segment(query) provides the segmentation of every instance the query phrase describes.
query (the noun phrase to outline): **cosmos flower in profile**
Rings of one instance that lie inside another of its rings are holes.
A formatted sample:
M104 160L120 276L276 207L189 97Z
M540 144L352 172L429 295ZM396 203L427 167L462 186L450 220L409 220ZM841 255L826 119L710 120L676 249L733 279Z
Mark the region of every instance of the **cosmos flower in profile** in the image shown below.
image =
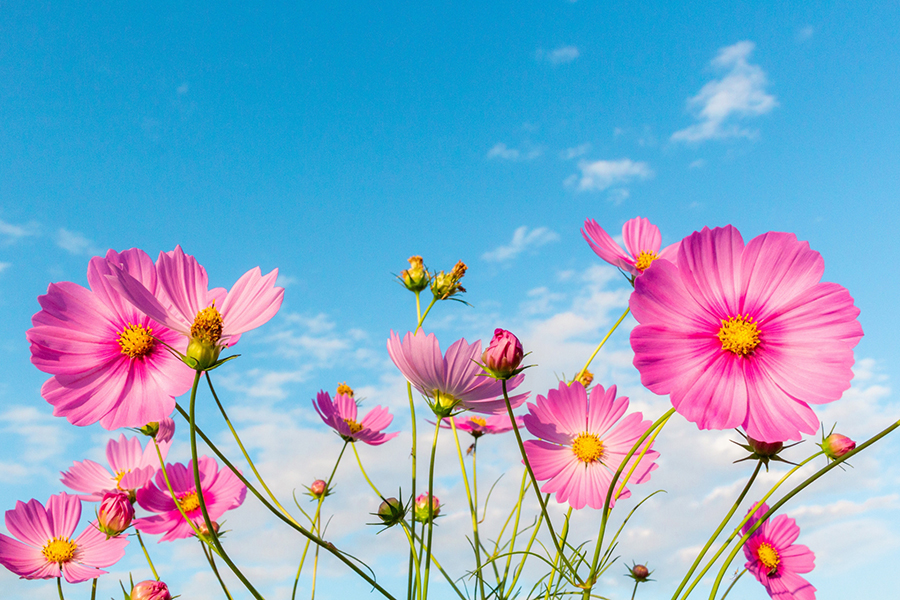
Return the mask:
M399 432L387 433L381 431L391 424L393 417L386 407L377 406L371 409L361 421L357 421L358 415L357 405L355 401L350 395L338 394L333 401L328 392L320 391L313 403L314 408L325 423L331 427L345 440L349 442L354 442L358 440L370 445L380 445L399 435Z
M659 229L646 218L637 217L626 222L623 227L622 233L627 251L622 249L605 230L600 227L594 219L587 219L582 230L582 235L595 253L605 261L629 273L635 278L648 268L652 262L660 258L675 262L678 250L678 243L673 244L660 251L662 239Z
M783 514L764 522L745 542L743 548L747 561L745 567L766 589L771 598L775 600L815 600L816 588L797 574L811 572L814 567L815 555L807 546L794 544L799 536L800 530L794 519ZM770 509L764 502L754 511L752 516L742 528L743 535Z
M451 428L450 420L454 421L457 429L461 431L466 431L475 438L488 434L498 434L507 432L512 430L512 424L507 414L501 414L482 417L483 416L467 415L463 414L455 417L449 417L441 423L441 427L446 428ZM516 423L518 428L522 428L524 424L522 416L516 416Z
M681 241L677 264L659 259L636 280L629 307L639 324L631 333L631 343L643 386L658 394L668 394L677 412L703 429L743 428L749 436L764 443L800 439L802 433L814 434L820 422L809 405L836 401L850 385L854 360L853 349L863 334L851 295L840 284L820 282L824 268L822 256L792 234L771 232L758 236L745 245L739 231L731 226L713 229L704 228Z

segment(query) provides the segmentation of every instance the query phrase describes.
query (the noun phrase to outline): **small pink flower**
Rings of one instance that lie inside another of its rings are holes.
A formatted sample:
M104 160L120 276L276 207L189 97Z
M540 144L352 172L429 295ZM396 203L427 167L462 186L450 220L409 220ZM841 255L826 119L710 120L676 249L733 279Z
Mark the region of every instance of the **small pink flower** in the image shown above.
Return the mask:
M627 252L622 249L593 219L587 219L582 230L583 237L598 256L607 262L635 276L639 275L649 267L651 263L659 258L675 261L678 250L678 243L673 244L660 251L662 238L659 229L646 218L637 217L626 222L623 227L623 237Z
M394 363L412 385L422 394L431 399L436 412L448 413L457 407L485 414L495 414L507 411L502 392L502 382L483 375L484 371L475 361L482 355L480 340L470 345L463 338L451 345L443 357L437 337L420 331L416 334L407 333L402 342L397 334L392 331L387 344L388 351ZM528 397L528 393L510 397L510 404L514 408L522 404ZM515 389L524 379L524 375L520 374L508 380L508 390Z
M107 492L104 496L98 509L97 518L99 527L101 531L110 537L116 536L123 532L130 526L135 514L133 506L126 493L118 492Z
M95 257L90 261L87 274L90 290L70 282L52 283L46 295L38 297L42 310L32 317L33 326L26 334L31 345L32 363L39 369L52 375L42 387L41 394L54 408L54 415L63 416L74 425L84 426L99 422L107 431L122 427L140 427L149 422L165 418L174 410L175 398L190 389L193 373L167 350L164 343L183 351L186 346L185 340L161 322L145 315L120 296L108 279L115 270L124 273L144 289L146 295L158 304L165 302L152 261L142 250L132 249L119 253L110 250L105 257Z
M145 509L158 515L136 519L133 524L138 530L152 534L165 533L160 541L169 541L194 536L193 529L180 512L168 490L163 472L159 470L154 481L137 491L137 502ZM210 520L216 520L228 510L236 508L242 504L246 495L247 488L230 469L224 468L220 471L214 459L203 456L198 460L202 490ZM179 463L166 465L166 469L178 502L190 520L196 525L204 522L193 476L193 460L186 465Z
M795 520L784 515L768 519L748 538L743 547L744 553L748 561L745 566L765 587L770 597L776 600L814 600L816 588L797 574L813 571L815 555L807 546L794 544L800 532ZM742 528L743 535L770 509L764 502L754 511L752 516Z
M107 572L97 568L111 566L123 557L128 542L126 537L107 539L94 522L73 540L72 536L81 516L81 501L76 497L62 493L49 497L46 508L38 501L33 499L26 503L19 501L13 510L6 511L5 521L7 528L18 540L0 533L0 564L24 579L48 579L62 576L70 583L78 583L92 579Z
M362 441L370 445L380 445L399 435L399 432L387 433L381 431L391 424L393 417L386 407L378 406L371 409L361 421L357 422L357 405L353 398L347 395L340 394L332 401L328 392L320 391L313 403L314 408L325 423L331 427L345 440L349 442Z
M172 598L167 586L164 582L158 581L148 580L137 583L133 587L130 594L131 600L171 600Z
M770 232L756 237L746 245L736 228L729 226L695 233L681 241L677 265L659 259L636 280L629 307L639 324L630 335L642 384L656 394L668 394L677 412L704 430L743 427L749 437L766 442L782 442L816 432L819 422L810 405L836 401L851 384L854 347L864 333L857 319L859 312L847 290L837 284L820 282L825 267L821 256L791 234Z
M508 331L497 328L489 345L482 355L482 361L486 371L499 379L507 379L513 375L520 365L524 355L523 347L517 337Z
M648 420L642 420L642 413L632 413L617 423L627 410L629 402L627 397L616 398L616 385L606 390L598 384L593 388L589 399L583 386L578 381L568 385L562 381L557 390L551 389L546 396L537 395L537 404L528 403L529 413L523 417L528 432L542 439L524 441L525 448L536 479L548 481L540 487L543 493L555 493L558 503L568 502L574 509L580 509L587 505L595 509L602 509L614 474L633 445L652 423ZM649 480L659 453L648 448L628 481L635 484ZM630 470L643 448L639 448L624 469L622 477ZM619 499L630 497L630 491L626 486L619 495ZM610 507L616 501L614 492ZM617 491L621 484L621 478L616 484Z
M833 460L841 457L856 448L856 442L847 437L840 434L832 433L823 440L821 446L827 457Z
M150 440L143 450L139 438L127 438L121 433L118 440L109 440L106 447L106 456L112 472L92 460L76 461L68 471L62 472L61 482L71 489L83 493L80 498L87 501L101 501L106 492L122 491L128 493L133 498L136 490L142 487L151 479L158 469L160 464L154 443ZM164 460L172 442L159 442L159 449Z
M441 427L446 428L451 428L450 419L455 422L457 429L470 433L473 437L478 438L486 434L498 434L510 431L512 430L512 425L507 414L501 414L484 417L476 416L466 416L462 415L454 417L448 417L441 423ZM516 423L521 429L524 425L522 416L516 416Z
M429 496L426 492L416 497L414 508L414 517L416 521L423 523L427 523L440 515L441 506L440 500L435 496L431 496L431 502L429 502Z

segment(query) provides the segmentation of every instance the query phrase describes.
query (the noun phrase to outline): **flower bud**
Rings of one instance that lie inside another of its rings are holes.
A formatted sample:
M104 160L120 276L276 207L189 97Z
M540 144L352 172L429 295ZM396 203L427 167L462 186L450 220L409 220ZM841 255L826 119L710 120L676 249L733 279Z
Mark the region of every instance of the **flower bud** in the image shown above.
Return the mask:
M100 504L97 515L99 529L108 536L107 538L116 536L121 533L130 526L135 514L134 509L126 493L118 492L108 492L104 496Z
M191 368L197 371L205 371L215 365L223 347L200 338L194 337L189 342L185 356L184 362Z
M465 274L467 267L462 261L458 262L448 275L443 270L435 275L431 283L431 289L435 298L439 300L445 300L459 293L464 293L467 291L458 283Z
M431 502L428 501L428 494L421 494L415 499L414 514L415 520L423 523L427 523L435 518L439 516L441 505L439 499L435 496L431 496Z
M514 375L524 356L522 345L515 335L508 331L497 328L489 345L482 355L483 368L498 379L508 379Z
M411 268L402 271L398 277L407 289L414 292L419 292L429 286L431 278L428 272L424 267L422 256L413 256L408 259Z
M840 434L832 433L823 440L821 446L827 457L833 460L841 457L856 448L856 442L845 436Z
M586 389L590 386L594 379L594 375L586 369L581 371L575 379L575 381L579 382Z
M751 447L753 452L759 457L771 457L777 455L784 447L783 442L764 442L756 440L751 437L747 436L748 445Z
M133 586L130 595L131 600L171 600L172 598L167 586L164 582L158 581L148 580L137 583Z
M651 574L649 570L645 565L639 564L634 564L629 570L628 576L632 578L638 582L644 582L648 581L649 575Z
M311 495L315 498L321 498L326 495L327 489L327 483L323 480L317 479L308 488Z
M391 497L384 500L380 505L376 514L381 520L383 525L390 527L402 521L406 514L406 510L402 503L395 497Z
M175 424L171 418L166 417L160 421L149 422L138 430L143 434L153 438L159 443L167 442L171 440L174 434Z
M199 532L202 537L210 537L210 529L206 526L205 519L198 524L198 528ZM212 529L215 534L219 534L218 533L220 529L220 525L215 521L211 521Z

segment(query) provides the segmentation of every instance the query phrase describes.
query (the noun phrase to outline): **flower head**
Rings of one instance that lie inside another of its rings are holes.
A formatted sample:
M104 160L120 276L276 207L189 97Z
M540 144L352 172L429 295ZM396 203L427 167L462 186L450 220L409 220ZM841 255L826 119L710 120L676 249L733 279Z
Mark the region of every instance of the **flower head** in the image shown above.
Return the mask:
M399 432L387 433L381 431L391 424L393 417L386 407L377 406L370 410L361 421L357 421L357 405L351 396L343 395L337 395L333 402L328 392L320 391L313 402L313 406L324 422L335 430L345 441L352 442L359 440L370 445L380 445L399 435Z
M185 519L169 492L163 473L160 469L153 481L137 491L137 501L141 507L158 515L136 519L133 523L138 530L152 534L165 533L160 541L169 541L194 536L194 530ZM203 456L198 461L203 497L211 520L216 520L228 510L239 507L243 503L247 488L230 469L224 468L220 471L214 459ZM193 476L193 460L186 465L179 463L166 465L166 469L178 503L189 519L197 526L204 521Z
M26 503L19 501L14 509L6 511L5 520L7 528L17 539L0 534L0 564L24 579L43 579L63 577L70 583L78 583L92 579L107 572L97 568L111 566L124 556L128 540L124 537L109 538L93 523L73 540L72 536L81 516L81 502L77 497L61 493L50 497L45 508L39 501L33 499Z
M175 422L169 417L156 421L151 422L138 429L139 432L150 437L155 439L158 443L169 442L174 435L175 427Z
M148 580L137 583L133 586L130 595L130 600L171 600L172 598L166 583L159 581Z
M426 334L420 330L417 334L407 333L402 342L397 334L392 331L387 344L388 351L394 363L407 379L420 393L429 398L436 413L442 416L449 416L452 411L462 409L488 414L497 414L506 410L505 399L501 396L503 387L501 381L483 376L483 369L475 362L482 353L480 340L470 345L462 338L448 348L446 355L442 355L438 341L434 334ZM527 393L511 397L510 401L513 408L522 404L529 397ZM519 374L508 381L508 389L513 389L523 381L525 375Z
M441 422L441 427L446 428L452 428L450 421L454 421L457 429L467 432L476 439L486 434L498 434L507 432L512 430L512 424L507 414L500 414L483 417L461 415L454 417L448 417ZM523 416L516 416L516 423L519 428L524 427Z
M374 515L378 517L381 521L380 523L372 523L383 525L388 528L402 522L406 515L407 510L402 501L394 497L390 497L383 500L379 507Z
M783 514L773 519L768 519L748 538L743 547L744 553L748 561L745 566L765 587L770 597L776 600L815 600L815 588L797 573L809 573L814 567L815 555L806 546L794 544L800 532L795 520ZM770 509L764 502L757 508L742 529L743 535Z
M72 424L83 426L98 422L108 430L124 427L139 427L148 422L165 418L174 410L175 398L190 389L193 374L165 348L163 343L182 350L187 346L181 337L161 322L142 313L120 296L106 277L119 270L142 286L147 296L161 305L166 302L158 284L157 272L150 258L142 250L132 249L120 253L110 250L105 257L94 257L89 263L87 275L90 290L70 282L52 283L46 294L37 298L42 310L34 315L27 337L31 345L32 363L40 370L53 376L42 386L41 395L52 405L56 416L64 416Z
M327 482L320 479L316 479L308 488L309 492L312 497L317 499L327 495L329 491L327 486Z
M824 438L820 446L828 458L832 460L836 460L856 448L856 442L842 434L832 433Z
M738 231L730 226L697 232L681 241L677 266L665 260L657 261L636 280L629 307L639 324L631 333L631 342L643 386L658 394L669 394L676 411L702 429L724 429L742 426L749 436L770 443L800 438L801 433L815 433L819 421L809 405L834 401L849 387L852 376L853 348L863 335L855 305L847 290L837 284L820 282L824 267L821 256L791 234L770 232L752 239L746 247Z
M128 494L120 492L107 492L104 496L98 509L97 519L100 530L109 537L117 536L130 526L135 514L133 506L129 498Z
M582 230L582 235L596 254L605 261L629 273L634 277L644 272L652 262L660 258L674 261L678 251L678 243L671 245L660 251L662 238L659 229L646 218L638 217L625 222L622 232L627 252L623 250L593 219L587 219Z
M461 279L465 274L467 267L462 261L458 261L449 274L445 274L444 270L435 274L431 282L431 289L434 296L437 300L445 300L460 293L466 293L465 288L459 283Z
M524 423L530 433L541 439L524 441L525 449L536 478L548 481L540 488L543 493L555 493L558 503L568 502L574 509L580 509L587 505L595 509L602 509L614 474L630 449L652 422L643 420L641 413L631 413L619 422L630 404L626 397L616 398L616 386L611 386L607 391L600 384L593 388L589 398L583 386L578 381L568 385L562 381L557 389L551 389L546 397L538 395L536 404L528 403L529 413L524 416ZM637 484L649 480L651 471L657 468L655 461L659 453L648 448L634 470L629 482ZM646 443L630 459L623 472L631 470ZM630 489L623 487L617 498L630 497ZM616 492L622 486L621 478L616 485ZM616 495L614 491L610 506L615 503Z
M428 493L422 493L415 499L414 508L414 517L416 521L423 523L427 523L438 517L440 513L441 505L439 499L435 496L430 496L430 503Z
M428 287L432 277L424 267L422 256L413 256L408 259L411 268L402 271L398 277L405 287L409 290L415 292L419 292Z
M109 440L106 447L106 456L111 472L99 464L91 460L73 463L69 470L61 473L63 484L73 490L84 493L79 498L89 501L101 501L107 492L126 492L133 501L136 490L144 486L159 469L159 458L154 444L151 440L144 449L138 438L127 438L121 433L118 440ZM165 460L171 442L157 442L160 452Z
M649 578L651 571L649 571L648 567L642 564L635 564L627 570L630 572L626 576L630 577L639 583L650 581Z
M517 373L524 355L523 347L517 337L509 331L497 328L489 345L482 355L482 360L485 370L497 379L508 379Z

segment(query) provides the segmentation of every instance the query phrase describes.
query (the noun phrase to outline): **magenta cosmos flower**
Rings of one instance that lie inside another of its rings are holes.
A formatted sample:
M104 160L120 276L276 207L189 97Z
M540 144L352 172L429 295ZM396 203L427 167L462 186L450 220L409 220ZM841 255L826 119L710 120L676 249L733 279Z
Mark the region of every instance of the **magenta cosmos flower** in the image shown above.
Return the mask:
M605 261L635 276L639 275L649 267L652 262L660 257L675 262L679 243L673 244L660 251L662 239L659 229L646 218L637 217L626 222L623 227L623 238L627 251L623 250L593 219L587 219L582 230L582 235L596 254Z
M190 339L186 354L198 360L200 369L214 365L222 348L236 344L242 333L263 325L275 315L281 306L284 289L276 286L277 268L263 277L258 266L244 274L226 294L222 288L208 289L208 277L205 270L193 256L186 255L178 245L173 251L160 254L157 265L160 288L164 291L169 303L164 305L141 282L123 270L115 271L117 286L127 299L147 315Z
M71 489L83 493L79 498L88 501L101 501L105 493L119 491L127 493L133 500L135 492L149 482L159 468L159 458L152 440L148 441L146 448L142 448L140 440L136 438L127 438L121 433L118 440L109 440L106 447L106 455L111 471L94 461L88 459L81 462L75 461L68 471L62 472L61 482ZM159 442L160 451L164 460L172 442Z
M107 539L94 522L75 538L71 539L81 515L81 501L76 497L62 493L49 497L46 508L38 501L33 499L26 503L19 501L14 509L6 511L5 521L7 528L18 540L0 533L0 563L23 579L45 579L63 576L70 583L80 583L107 573L97 567L108 567L123 558L128 540L124 537Z
M154 480L137 491L137 503L145 509L159 514L154 516L141 518L134 521L135 527L141 531L153 534L165 533L160 542L190 537L194 533L189 523L185 520L168 490L163 472L159 470ZM247 488L230 469L224 468L220 471L214 459L203 456L198 459L202 491L211 522L215 521L227 511L242 505L246 495ZM186 465L179 463L166 465L166 471L179 504L191 521L198 526L204 523L193 475L193 460Z
M380 445L397 436L399 432L385 433L381 431L391 424L393 417L386 407L377 406L370 410L360 422L357 421L357 404L350 395L338 394L333 402L328 392L320 391L312 405L324 422L335 430L345 441L352 442L359 440L370 445Z
M407 333L402 342L397 334L392 331L387 344L388 351L395 365L418 391L432 401L436 412L447 414L456 407L486 414L494 414L506 411L506 405L502 393L502 382L484 375L484 370L475 362L482 357L481 340L470 345L463 338L450 346L445 356L441 352L438 340L434 334L426 334L420 330L417 334ZM527 393L510 397L511 406L515 408L523 403L528 397ZM523 381L524 375L520 374L508 380L508 390L512 390Z
M767 519L748 539L742 547L748 562L744 565L765 587L771 598L778 600L814 600L816 588L797 574L811 572L814 567L815 555L807 546L794 544L801 532L794 520L783 514L773 519ZM744 535L769 508L764 502L754 513L741 530Z
M593 388L589 399L585 389L578 381L568 385L562 381L557 389L550 389L546 397L537 395L537 404L528 403L529 414L524 416L524 423L529 432L541 439L524 441L525 448L536 479L548 481L540 488L543 493L555 493L558 503L568 502L574 509L580 509L587 505L595 509L602 509L614 474L631 448L652 423L648 420L643 420L640 412L630 414L618 423L630 404L627 397L616 398L616 385L606 390L598 384ZM628 483L642 483L650 479L650 472L658 468L654 461L660 453L647 449L633 473ZM641 450L639 449L624 468L622 478L630 470ZM619 495L620 499L630 497L630 491L626 486ZM616 486L621 486L621 478Z
M124 427L137 427L165 418L174 410L175 398L190 389L193 373L164 347L164 343L183 351L186 347L185 340L159 321L145 315L120 296L107 277L118 269L139 283L157 303L165 302L158 284L157 272L150 258L142 250L132 249L120 253L110 250L105 257L95 257L90 261L87 274L90 290L70 282L51 283L46 294L37 298L43 309L32 317L33 326L26 334L31 347L33 365L52 376L42 387L42 395L54 408L54 416L64 416L71 424L83 426L98 422L108 430Z
M478 438L486 434L498 434L507 432L512 430L512 425L507 414L500 414L485 417L477 416L466 416L448 417L445 421L441 423L441 427L447 428L451 428L451 424L447 421L453 420L458 430L465 431L474 437ZM524 427L523 416L516 416L516 423L519 428Z
M859 313L846 289L836 284L820 282L824 267L822 257L792 234L772 232L755 237L746 247L738 230L731 226L693 233L681 242L677 266L667 261L657 261L636 282L629 306L639 324L630 335L642 384L657 394L668 394L678 413L704 430L742 427L752 439L768 442L785 441L816 432L818 420L809 405L835 401L849 387L852 376L853 348L864 333L856 318Z

